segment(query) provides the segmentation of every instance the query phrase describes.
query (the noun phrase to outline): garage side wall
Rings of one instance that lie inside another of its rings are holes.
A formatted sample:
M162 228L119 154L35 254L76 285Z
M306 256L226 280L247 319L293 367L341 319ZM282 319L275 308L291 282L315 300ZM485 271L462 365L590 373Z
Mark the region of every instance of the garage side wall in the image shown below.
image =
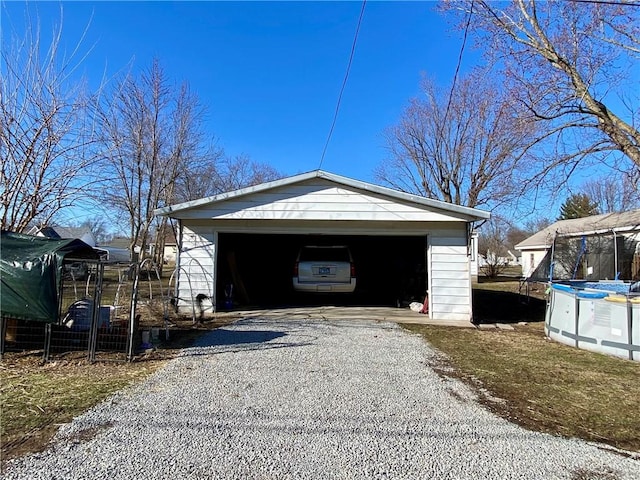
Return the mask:
M462 231L452 230L434 233L429 236L430 273L429 278L430 316L433 320L466 320L471 321L472 315L470 269L466 232Z
M205 295L202 304L206 311L213 311L215 286L214 274L217 243L217 234L211 227L183 225L181 248L179 254L179 266L177 288L177 305L180 313L192 314L192 304L198 295ZM197 306L195 315L199 314Z

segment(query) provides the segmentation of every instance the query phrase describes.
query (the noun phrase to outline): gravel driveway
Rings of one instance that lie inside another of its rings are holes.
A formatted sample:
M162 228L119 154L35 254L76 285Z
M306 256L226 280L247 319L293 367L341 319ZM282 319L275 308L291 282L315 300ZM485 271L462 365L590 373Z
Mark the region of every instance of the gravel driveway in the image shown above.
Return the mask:
M251 319L205 334L198 347L185 350L182 356L135 388L123 391L62 428L49 451L8 462L6 479L141 479L332 479L367 478L422 479L427 478L640 479L640 461L579 441L530 432L493 415L477 404L471 391L457 381L440 378L429 366L437 359L433 350L420 338L390 323L310 320L298 321Z

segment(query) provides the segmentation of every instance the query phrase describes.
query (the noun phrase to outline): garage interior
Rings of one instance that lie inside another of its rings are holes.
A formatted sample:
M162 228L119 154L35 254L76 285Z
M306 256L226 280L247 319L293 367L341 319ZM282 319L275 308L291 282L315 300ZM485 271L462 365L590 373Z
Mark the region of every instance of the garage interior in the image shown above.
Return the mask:
M427 286L427 236L359 236L349 235L220 233L218 240L216 295L218 308L223 309L230 290L229 285L233 284L232 295L234 307L281 307L307 305L312 306L325 305L398 306L398 302L404 306L413 301L423 302ZM356 276L356 291L352 294L302 294L293 290L292 281L295 260L299 249L306 245L345 245L349 247L353 257Z

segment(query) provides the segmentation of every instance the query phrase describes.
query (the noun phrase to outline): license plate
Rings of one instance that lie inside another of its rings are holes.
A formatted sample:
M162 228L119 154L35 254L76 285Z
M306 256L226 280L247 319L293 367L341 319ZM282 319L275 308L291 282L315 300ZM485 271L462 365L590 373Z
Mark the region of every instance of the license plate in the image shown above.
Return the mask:
M319 267L319 275L329 275L330 273L330 267Z

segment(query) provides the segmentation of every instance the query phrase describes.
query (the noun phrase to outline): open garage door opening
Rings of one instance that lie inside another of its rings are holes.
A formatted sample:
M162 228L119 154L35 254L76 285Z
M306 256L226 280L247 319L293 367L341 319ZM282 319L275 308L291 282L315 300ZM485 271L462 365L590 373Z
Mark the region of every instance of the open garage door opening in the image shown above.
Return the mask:
M231 297L234 307L269 307L299 305L326 305L405 306L412 301L423 302L427 286L427 273L426 236L381 236L250 234L220 233L218 243L216 293L218 306L222 309ZM304 246L346 246L351 254L356 285L353 293L308 293L295 291L293 285L294 270L298 254Z

